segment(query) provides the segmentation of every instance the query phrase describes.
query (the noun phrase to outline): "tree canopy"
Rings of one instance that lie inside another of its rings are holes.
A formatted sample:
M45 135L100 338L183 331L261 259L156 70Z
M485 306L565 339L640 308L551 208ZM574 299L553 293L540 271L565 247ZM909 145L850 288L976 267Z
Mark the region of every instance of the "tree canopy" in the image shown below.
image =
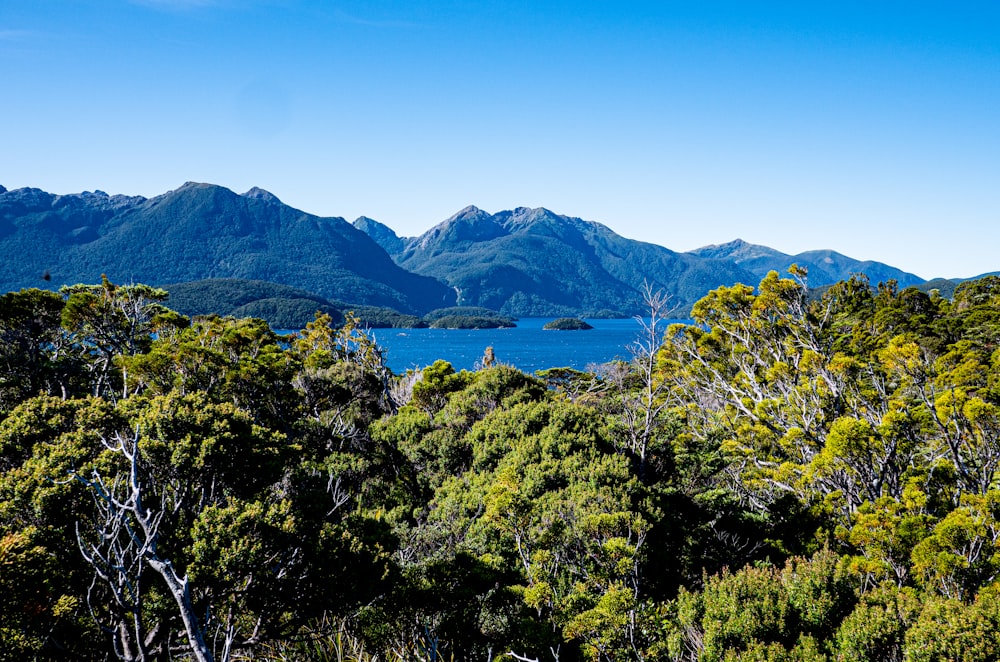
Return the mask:
M357 317L320 314L295 336L279 336L259 318L189 317L171 311L164 291L142 285L79 285L52 293L27 289L0 296L0 659L239 660L337 659L448 660L997 660L1000 622L1000 278L963 283L951 299L854 277L811 297L803 269L787 278L772 272L757 285L717 288L694 306L692 323L663 327L669 300L647 290L650 317L629 359L584 372L555 368L533 376L489 360L477 371L457 371L445 360L402 375L393 374Z

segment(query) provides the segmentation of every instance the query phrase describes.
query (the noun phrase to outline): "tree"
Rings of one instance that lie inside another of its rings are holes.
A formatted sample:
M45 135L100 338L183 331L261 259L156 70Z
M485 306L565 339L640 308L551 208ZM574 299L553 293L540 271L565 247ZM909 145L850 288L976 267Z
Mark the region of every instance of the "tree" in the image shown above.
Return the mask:
M803 284L771 273L761 281L758 295L746 285L719 288L695 304L691 312L696 324L671 327L664 350L663 373L671 385L672 403L692 433L706 437L718 432L725 435L725 448L737 462L733 467L741 482L735 486L752 506L764 511L786 491L795 491L808 463L819 453L829 425L845 398L845 373L833 359L824 321L809 312Z
M1000 491L992 490L985 495L967 494L962 495L962 504L937 522L929 534L912 547L912 566L918 582L930 592L967 602L972 600L981 588L990 584L1000 575Z
M28 544L58 557L62 569L44 606L66 633L77 625L63 623L69 605L85 606L122 659L149 659L184 653L199 659L226 659L342 616L380 594L392 582L395 541L387 525L362 513L362 498L338 505L340 491L328 487L327 473L355 495L370 493L387 476L384 465L367 456L372 444L352 442L338 449L348 424L360 439L386 403L383 383L368 369L355 345L332 355L320 346L289 348L261 321L202 317L192 325L148 302L159 295L140 286L120 288L106 282L99 288L79 287L71 293L62 320L74 328L75 350L91 367L98 396L84 400L35 397L13 409L0 424L0 531L18 551ZM26 574L38 556L16 554ZM31 645L54 646L44 638Z
M924 603L919 616L905 635L906 660L914 662L927 662L945 659L967 662L1000 659L1000 646L996 634L1000 624L1000 603L995 586L981 592L971 604L954 599L931 598Z
M99 460L100 437L115 430L123 421L108 403L97 398L69 399L40 395L23 402L0 421L0 537L9 543L5 564L0 569L0 583L10 584L10 590L0 591L0 624L12 628L3 637L3 649L22 652L9 659L53 656L59 651L85 658L99 657L103 644L86 607L86 596L92 577L75 544L75 525L89 521L91 510L78 484L65 479L72 469L91 467Z
M84 359L90 374L93 395L116 397L122 387L120 398L128 397L127 374L114 375L115 359L119 356L130 356L147 351L152 341L152 334L161 322L170 325L183 325L186 319L168 312L161 304L168 296L166 291L141 284L120 286L114 285L103 275L101 285L76 285L63 287L60 291L67 298L62 313L62 326L70 334L78 356Z
M905 653L904 639L908 630L918 618L921 603L915 592L908 588L901 589L888 583L861 595L857 606L841 623L832 641L835 658L851 662L902 662Z
M854 583L831 551L823 550L808 558L790 558L782 569L770 565L748 566L736 572L726 570L707 579L701 592L682 591L671 605L667 636L671 658L675 660L707 661L737 659L756 659L758 652L767 651L765 659L802 659L798 656L809 653L808 659L820 659L817 642L827 642L841 623L851 612L856 602Z
M147 479L140 467L138 444L139 436L138 431L133 435L118 434L111 440L105 440L105 447L128 464L128 469L109 483L97 470L89 477L73 475L93 493L96 512L94 535L78 532L79 547L84 558L94 569L96 577L108 587L113 598L112 614L113 622L102 625L113 637L117 657L127 661L144 661L151 658L150 648L159 633L159 622L147 631L145 607L146 591L143 582L146 569L150 569L162 579L169 594L177 604L178 612L186 633L192 656L199 662L211 662L215 659L206 641L206 633L196 614L190 583L186 574L180 574L172 560L162 555L160 549L160 528L170 503L165 499L152 508L146 505L147 497L152 497L144 487ZM101 607L91 602L91 611L96 613ZM229 659L225 652L221 659Z
M473 426L470 436L473 448L473 465L467 473L444 481L434 496L435 507L429 514L430 544L443 552L455 553L466 550L516 572L516 583L512 586L536 625L517 626L509 643L518 653L535 654L557 644L559 633L585 647L596 659L609 641L641 648L639 605L642 560L648 524L634 506L631 498L637 487L628 459L612 451L598 413L576 405L543 401L498 409Z
M667 384L660 375L659 366L660 350L666 330L664 320L670 311L670 297L660 291L654 291L649 283L644 283L643 297L648 309L648 319L637 318L641 328L640 336L629 348L633 359L627 364L616 364L601 376L613 383L614 401L611 411L613 420L618 429L614 439L620 450L636 462L638 476L643 480L646 476L651 454L663 450L664 441L659 434L668 424L667 411L670 403L666 397Z
M69 395L75 391L74 373L79 369L65 354L67 342L61 331L60 323L64 302L60 296L51 292L34 289L26 289L0 296L0 412L6 412L27 398L43 393Z

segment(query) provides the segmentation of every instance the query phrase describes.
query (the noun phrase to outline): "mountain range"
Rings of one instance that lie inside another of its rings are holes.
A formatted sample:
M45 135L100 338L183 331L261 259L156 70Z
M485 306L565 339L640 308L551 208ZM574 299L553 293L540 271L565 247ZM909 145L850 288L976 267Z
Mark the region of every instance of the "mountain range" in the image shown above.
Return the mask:
M923 283L919 277L882 263L856 260L832 251L812 251L793 256L738 240L685 253L619 236L604 225L554 213L546 209L519 208L494 214L469 206L417 238L401 238L386 226L363 216L354 225L369 234L403 268L444 281L454 288L461 304L486 306L508 314L528 316L587 314L614 312L631 314L642 309L642 289L644 282L669 294L678 309L684 309L713 288L738 282L756 284L772 269L784 274L793 263L808 269L810 286L828 285L863 271L873 283L895 279L901 287Z
M191 182L154 198L112 195L99 191L57 196L34 188L0 189L0 291L98 281L104 273L114 282L142 282L154 285L171 284L189 308L196 290L179 284L207 279L215 293L240 288L224 287L221 278L289 285L279 296L294 296L301 306L310 307L310 295L339 306L379 306L417 315L448 306L481 306L515 316L626 316L641 312L643 283L668 293L680 312L713 288L738 282L756 284L770 269L784 273L793 262L808 269L810 286L826 285L863 271L873 283L895 278L901 287L923 283L921 278L879 262L863 262L828 250L791 255L739 240L684 253L622 237L602 224L557 214L544 208L518 208L493 214L469 206L417 237L402 237L380 222L363 216L352 224L339 217L318 217L285 205L274 195L256 187L240 195L221 186ZM246 291L233 306L251 304ZM250 310L267 310L269 305L251 306Z
M211 278L235 278L267 281L300 288L337 301L385 306L406 312L420 312L449 305L455 293L440 281L402 269L368 236L341 218L320 218L285 205L269 192L254 188L241 195L219 186L191 183L154 198L111 196L99 191L72 195L55 195L31 188L0 192L0 290L41 285L40 277L47 273L53 284L98 283L103 272L114 282L141 282L157 285Z
M686 255L656 245L623 238L601 224L555 214L548 210L523 208L491 214L469 206L420 236L398 241L388 228L369 222L359 224L391 254L396 263L410 271L440 279L454 288L460 305L479 305L517 316L586 315L628 315L641 310L643 281L670 294L677 306L686 306L714 287L752 279L751 274L729 261Z

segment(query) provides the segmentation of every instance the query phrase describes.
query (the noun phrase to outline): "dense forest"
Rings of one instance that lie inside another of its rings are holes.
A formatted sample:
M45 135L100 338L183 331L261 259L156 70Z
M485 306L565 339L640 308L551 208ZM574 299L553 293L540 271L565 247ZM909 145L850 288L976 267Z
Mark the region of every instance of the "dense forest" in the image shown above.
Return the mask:
M0 660L470 660L570 661L1000 660L1000 485L1000 277L962 283L951 298L854 277L811 297L804 271L793 269L788 279L770 272L756 288L739 284L714 290L693 307L691 324L665 326L668 298L647 290L648 317L630 359L583 372L557 367L530 376L502 363L487 347L479 370L457 372L444 360L411 373L394 375L353 315L339 324L322 312L296 336L279 336L259 318L187 317L170 310L166 291L143 285L77 285L55 292L27 289L0 296Z

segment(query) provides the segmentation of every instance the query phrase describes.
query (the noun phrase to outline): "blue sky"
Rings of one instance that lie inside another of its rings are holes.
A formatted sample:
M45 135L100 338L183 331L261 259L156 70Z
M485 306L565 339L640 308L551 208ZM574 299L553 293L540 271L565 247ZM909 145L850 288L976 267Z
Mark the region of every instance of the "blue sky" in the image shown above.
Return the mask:
M0 185L70 193L91 190L154 196L190 181L214 182L240 192L257 185L304 211L329 216L371 216L406 236L419 234L470 203L492 212L527 205L602 222L622 235L684 250L740 238L791 253L827 247L860 259L877 259L926 277L971 277L1000 267L1000 4L952 2L543 2L299 2L292 0L34 0L0 3Z

